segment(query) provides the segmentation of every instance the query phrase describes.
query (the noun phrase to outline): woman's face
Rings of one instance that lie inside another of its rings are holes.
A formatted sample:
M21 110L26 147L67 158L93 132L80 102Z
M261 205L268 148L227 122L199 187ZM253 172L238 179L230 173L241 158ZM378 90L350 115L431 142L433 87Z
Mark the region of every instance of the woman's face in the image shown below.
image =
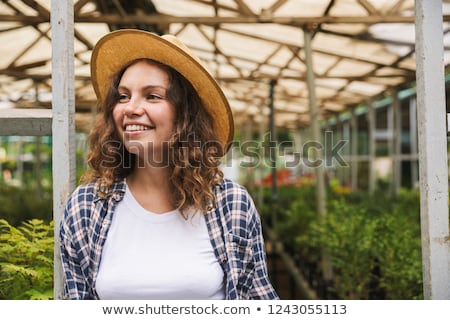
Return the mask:
M170 84L168 75L164 70L157 66L144 61L139 61L127 68L124 73L119 83L118 87L119 99L113 110L113 116L118 133L122 140L128 152L135 154L142 159L149 159L147 157L156 157L151 159L159 161L163 150L167 150L166 146L174 131L175 109L173 105L166 99L166 93Z

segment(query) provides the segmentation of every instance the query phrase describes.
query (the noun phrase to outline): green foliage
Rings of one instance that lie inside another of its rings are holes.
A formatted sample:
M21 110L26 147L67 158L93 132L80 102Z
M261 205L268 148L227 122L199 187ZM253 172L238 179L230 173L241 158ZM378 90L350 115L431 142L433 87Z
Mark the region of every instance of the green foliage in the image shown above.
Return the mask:
M320 262L321 252L326 252L330 259L333 271L333 282L328 291L333 292L341 299L369 299L373 298L394 299L422 299L422 267L420 233L419 195L417 191L404 190L397 196L391 196L385 191L381 190L371 196L363 192L340 195L329 192L328 197L326 218L321 222L315 208L315 197L314 190L309 188L296 188L296 195L286 210L280 210L277 214L276 231L290 251L300 256L303 269L306 265L315 268L315 273L320 274ZM292 189L287 193L292 196Z
M23 222L19 227L13 227L5 219L0 219L0 299L52 299L53 295L53 256L54 250L53 227L53 222L46 224L41 220L35 219Z
M371 236L376 228L376 223L374 219L365 219L364 214L359 208L348 206L342 201L333 201L330 205L330 211L325 221L321 223L316 219L304 235L298 238L299 245L308 244L318 251L324 250L330 255L334 272L334 289L340 297L348 296L349 298L354 299L362 296L364 291L371 279L371 271L374 267L374 240Z
M16 226L20 224L23 221L34 219L44 220L44 221L49 222L52 218L52 189L44 188L38 196L36 188L8 186L0 184L0 217L8 221L11 225Z

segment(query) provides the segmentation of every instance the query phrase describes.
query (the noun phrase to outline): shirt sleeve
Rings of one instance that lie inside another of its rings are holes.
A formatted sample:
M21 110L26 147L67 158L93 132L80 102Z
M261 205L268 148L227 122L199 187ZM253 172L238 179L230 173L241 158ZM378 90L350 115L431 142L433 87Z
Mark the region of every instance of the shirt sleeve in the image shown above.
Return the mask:
M250 290L249 294L251 299L275 300L279 298L270 281L267 268L267 261L260 217L252 199L248 194L247 202L248 206L248 217L250 220L248 224L252 241L253 260L255 265L254 270L254 276L252 288Z
M60 226L60 250L64 279L64 299L79 300L92 299L90 294L89 275L87 271L89 267L89 257L85 254L87 245L85 227L86 219L83 219L83 210L86 210L86 196L83 196L78 188L72 195L67 202L62 220Z

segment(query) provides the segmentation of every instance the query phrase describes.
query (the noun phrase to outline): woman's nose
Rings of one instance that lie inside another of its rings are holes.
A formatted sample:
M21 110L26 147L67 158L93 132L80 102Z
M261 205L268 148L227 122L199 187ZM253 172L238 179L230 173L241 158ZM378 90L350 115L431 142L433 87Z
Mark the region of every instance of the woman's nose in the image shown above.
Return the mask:
M138 116L142 115L144 111L141 100L136 98L131 98L129 102L126 105L124 109L124 115L131 116Z

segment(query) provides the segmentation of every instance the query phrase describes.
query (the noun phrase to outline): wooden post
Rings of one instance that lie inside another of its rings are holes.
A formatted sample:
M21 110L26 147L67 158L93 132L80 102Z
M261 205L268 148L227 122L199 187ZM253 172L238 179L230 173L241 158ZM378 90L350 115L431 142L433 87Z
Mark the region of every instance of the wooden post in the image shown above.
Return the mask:
M449 211L447 143L443 51L443 31L442 0L416 0L415 13L416 32L417 94L418 126L419 158L420 195L423 271L424 299L450 299L450 282Z
M54 298L60 300L63 296L63 276L59 248L59 226L67 198L75 185L75 106L74 83L74 25L73 0L62 1L58 0L51 0L52 54L52 108L53 112L52 121L52 143L53 153L52 157L53 187L53 217L55 228L54 275Z

